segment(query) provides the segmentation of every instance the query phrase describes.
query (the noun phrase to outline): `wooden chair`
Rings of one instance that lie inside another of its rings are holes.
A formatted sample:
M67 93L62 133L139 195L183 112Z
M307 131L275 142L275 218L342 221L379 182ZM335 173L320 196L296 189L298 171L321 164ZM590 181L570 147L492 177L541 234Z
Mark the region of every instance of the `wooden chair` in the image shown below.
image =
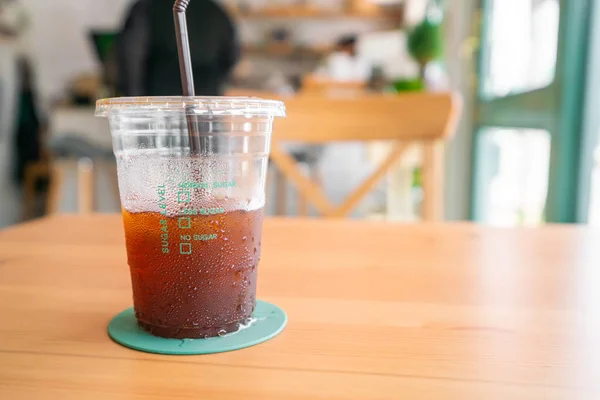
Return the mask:
M25 192L27 197L31 197L32 190L35 186L35 181L38 177L49 176L50 180L46 205L46 214L53 214L60 211L66 180L74 175L77 188L77 212L84 214L96 211L96 199L97 173L101 170L108 176L111 193L118 204L119 197L115 162L112 153L112 142L107 120L95 117L93 108L64 105L53 110L51 114L46 144L48 155L46 162L42 165L32 165L29 171L29 177ZM31 207L27 206L28 214L31 214Z
M90 158L84 157L76 160L57 160L53 162L51 166L52 180L49 188L46 212L50 215L58 213L62 199L65 180L69 171L76 171L77 199L77 213L82 214L89 214L96 211L96 175L98 166L102 166L110 175L110 182L112 195L119 200L118 185L116 178L116 168L113 162L103 161L95 161Z
M118 202L119 198L118 185L114 162L100 160L94 161L88 158L83 158L76 160L60 160L44 161L30 164L26 167L23 194L23 220L28 220L35 217L36 191L36 184L43 179L49 180L49 184L45 209L48 216L59 212L63 197L64 184L69 171L75 171L75 179L77 187L77 214L88 214L96 211L96 174L99 166L106 172L110 181L111 193Z
M304 198L324 217L334 218L348 216L375 186L401 158L408 147L416 142L423 146L423 187L424 193L423 218L428 221L442 220L443 216L444 191L443 184L444 162L443 143L453 136L458 120L461 102L457 96L450 94L417 93L400 95L366 95L348 98L331 98L323 96L301 95L285 100L289 118L276 120L271 155L271 159ZM345 141L390 141L394 143L392 151L372 175L368 178L340 205L333 205L320 186L302 173L294 160L280 145L285 141L290 141L317 144Z

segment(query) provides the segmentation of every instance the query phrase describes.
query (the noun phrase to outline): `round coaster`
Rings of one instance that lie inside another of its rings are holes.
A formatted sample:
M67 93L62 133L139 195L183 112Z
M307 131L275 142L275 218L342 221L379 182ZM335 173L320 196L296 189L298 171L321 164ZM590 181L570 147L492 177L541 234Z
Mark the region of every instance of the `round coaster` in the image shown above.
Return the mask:
M108 326L108 334L116 342L128 348L150 353L173 355L193 355L217 353L238 350L256 345L271 339L280 333L284 328L287 322L287 316L283 310L274 304L258 300L253 316L254 321L248 326L227 335L205 339L168 339L153 336L139 327L132 307L114 317Z

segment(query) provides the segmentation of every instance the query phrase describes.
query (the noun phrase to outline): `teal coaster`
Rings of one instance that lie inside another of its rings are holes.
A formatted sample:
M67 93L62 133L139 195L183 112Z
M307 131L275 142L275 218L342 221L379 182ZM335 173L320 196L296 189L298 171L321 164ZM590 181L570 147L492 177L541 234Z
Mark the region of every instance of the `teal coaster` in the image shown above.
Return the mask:
M108 334L116 342L128 348L150 353L173 355L191 355L210 354L237 350L249 347L268 341L280 333L287 324L287 316L283 310L277 306L267 302L258 300L253 317L255 321L249 326L224 336L205 339L168 339L153 336L139 327L132 307L114 317L108 326Z

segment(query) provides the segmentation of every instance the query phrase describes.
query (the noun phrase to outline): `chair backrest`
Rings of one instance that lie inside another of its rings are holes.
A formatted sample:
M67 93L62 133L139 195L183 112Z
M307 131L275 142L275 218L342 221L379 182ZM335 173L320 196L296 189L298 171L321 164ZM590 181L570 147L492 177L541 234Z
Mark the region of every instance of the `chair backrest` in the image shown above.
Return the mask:
M276 129L274 138L281 140L315 143L326 143L336 141L374 141L389 140L414 141L444 139L453 135L458 111L458 100L456 96L447 93L441 94L418 93L401 95L367 95L344 97L336 97L312 95L301 95L282 99L286 105L288 117L275 122Z
M458 96L448 93L416 93L400 95L367 95L339 98L314 95L301 95L284 100L288 111L288 118L275 121L271 158L282 172L297 188L302 196L308 201L325 217L343 217L350 213L400 159L410 144L419 143L423 145L423 184L424 194L423 217L427 220L437 220L442 218L443 198L443 142L454 135L460 111L460 100ZM395 141L393 149L377 170L368 178L339 206L333 205L325 195L322 188L305 176L298 168L295 161L279 144L283 141L289 141L320 144L343 141Z

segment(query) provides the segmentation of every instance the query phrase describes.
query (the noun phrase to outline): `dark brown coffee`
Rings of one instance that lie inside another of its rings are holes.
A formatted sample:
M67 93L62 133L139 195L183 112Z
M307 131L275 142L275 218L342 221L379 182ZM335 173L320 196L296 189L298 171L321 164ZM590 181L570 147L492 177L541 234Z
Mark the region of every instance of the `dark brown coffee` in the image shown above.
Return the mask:
M263 210L245 211L226 211L217 207L209 209L196 210L196 215L172 217L150 212L139 213L123 212L128 258L132 278L134 306L139 325L154 335L169 338L206 338L235 331L252 316L256 302L257 267L260 257L260 251Z

